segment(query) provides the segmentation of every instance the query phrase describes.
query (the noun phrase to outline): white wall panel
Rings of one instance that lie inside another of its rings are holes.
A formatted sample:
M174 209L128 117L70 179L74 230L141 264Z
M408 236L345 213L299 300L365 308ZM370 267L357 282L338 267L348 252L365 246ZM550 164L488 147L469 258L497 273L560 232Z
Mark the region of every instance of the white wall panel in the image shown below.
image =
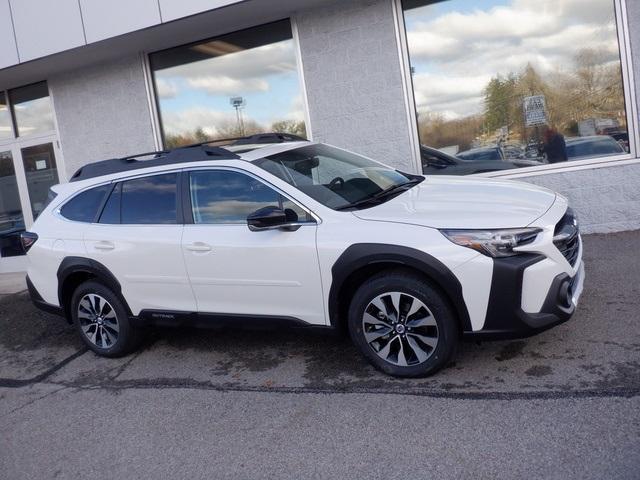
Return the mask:
M87 43L94 42L151 26L160 24L160 17L159 6L157 0L80 0L81 9L83 18Z
M79 5L77 0L10 0L20 60L23 62L83 45L85 41Z
M165 22L213 9L240 2L239 0L183 0L179 1L175 0L159 0L161 9L162 21Z
M13 26L10 13L9 0L0 0L0 68L8 67L19 62L14 34Z

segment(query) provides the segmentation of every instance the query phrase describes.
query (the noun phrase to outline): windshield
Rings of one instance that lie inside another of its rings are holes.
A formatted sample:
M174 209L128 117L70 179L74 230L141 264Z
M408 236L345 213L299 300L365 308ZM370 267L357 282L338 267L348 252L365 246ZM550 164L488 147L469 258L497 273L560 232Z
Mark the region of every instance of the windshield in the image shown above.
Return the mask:
M279 153L254 161L255 164L297 188L315 200L330 208L337 210L363 208L381 203L421 181L423 177L403 173L380 164L364 157L330 146L319 144L314 144Z

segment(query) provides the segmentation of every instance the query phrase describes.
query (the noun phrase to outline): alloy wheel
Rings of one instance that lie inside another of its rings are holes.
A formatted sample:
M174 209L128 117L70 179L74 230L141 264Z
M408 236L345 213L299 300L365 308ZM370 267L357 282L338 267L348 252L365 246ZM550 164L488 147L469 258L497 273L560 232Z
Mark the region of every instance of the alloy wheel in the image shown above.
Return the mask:
M83 296L78 304L77 314L81 329L84 334L90 342L100 348L105 349L112 347L117 341L119 333L119 325L116 313L114 309L108 301L99 295L92 293Z
M399 292L386 292L374 298L366 307L362 319L363 333L368 344L380 358L395 365L402 366L413 366L425 362L433 353L438 343L439 332L436 321L432 313L422 301L411 295Z

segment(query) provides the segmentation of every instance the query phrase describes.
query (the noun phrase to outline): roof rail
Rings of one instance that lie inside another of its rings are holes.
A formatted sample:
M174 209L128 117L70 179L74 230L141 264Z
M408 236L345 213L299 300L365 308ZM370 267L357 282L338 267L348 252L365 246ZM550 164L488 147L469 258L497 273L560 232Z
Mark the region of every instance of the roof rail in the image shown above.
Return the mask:
M238 155L217 146L210 146L203 144L197 144L192 146L180 147L175 149L150 152L119 158L111 159L90 163L77 170L71 178L70 182L78 181L105 175L144 168L206 160L212 159L206 157L215 157L218 159L236 159L240 158ZM153 155L153 159L143 160L139 157L147 157Z

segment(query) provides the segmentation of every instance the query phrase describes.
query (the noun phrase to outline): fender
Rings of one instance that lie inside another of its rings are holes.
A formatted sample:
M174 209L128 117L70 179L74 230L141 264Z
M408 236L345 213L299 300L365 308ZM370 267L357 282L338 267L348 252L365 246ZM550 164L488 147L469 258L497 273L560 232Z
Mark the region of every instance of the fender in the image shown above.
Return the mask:
M58 298L60 307L66 304L64 302L63 287L66 279L71 275L79 272L88 273L95 277L118 296L123 303L129 315L133 315L127 303L122 294L120 283L107 267L97 261L83 257L70 256L63 259L57 271L58 285Z
M331 326L338 327L339 305L338 300L341 289L350 275L361 268L377 263L391 263L418 270L433 281L446 294L459 318L462 331L471 331L472 329L467 308L463 298L462 287L456 276L441 262L434 257L422 251L407 247L387 244L367 243L353 244L345 250L336 261L332 268L332 282L329 294L329 313Z

